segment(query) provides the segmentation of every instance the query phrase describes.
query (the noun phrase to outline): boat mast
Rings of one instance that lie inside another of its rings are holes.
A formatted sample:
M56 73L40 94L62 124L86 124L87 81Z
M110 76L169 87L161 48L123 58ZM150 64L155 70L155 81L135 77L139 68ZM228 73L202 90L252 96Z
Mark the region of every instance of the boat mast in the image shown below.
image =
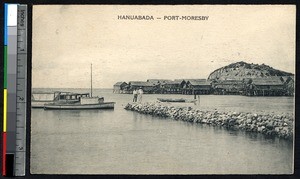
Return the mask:
M91 65L91 98L92 96L92 63Z

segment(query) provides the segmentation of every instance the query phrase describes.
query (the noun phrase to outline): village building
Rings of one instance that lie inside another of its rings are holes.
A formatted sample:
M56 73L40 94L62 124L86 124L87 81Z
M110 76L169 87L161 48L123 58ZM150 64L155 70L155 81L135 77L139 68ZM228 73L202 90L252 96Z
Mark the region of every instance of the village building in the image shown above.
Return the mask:
M177 81L169 81L161 85L161 93L164 94L180 94L182 93L182 89L180 85L181 83Z
M243 80L239 79L227 79L225 80L224 80L213 82L214 94L221 95L242 95L244 93L244 89L245 85Z
M156 89L156 85L153 84L149 82L139 81L131 81L127 84L129 84L129 91L130 93L135 89L139 90L137 89L142 88L145 94L146 93L154 93L155 89Z
M246 95L251 96L281 96L286 95L286 91L284 83L282 80L282 78L277 76L271 76L273 77L263 78L254 78L250 79L245 83L247 84L246 87L245 92L246 90Z
M195 79L175 79L174 81L166 79L149 79L146 81L130 81L129 83L123 82L117 82L114 86L114 93L132 93L134 89L142 88L145 93L156 94L178 94L199 95L206 94L229 95L236 95L259 96L292 96L295 94L294 87L295 85L294 76L270 76L266 77L257 77L243 78L239 77L235 78L227 78L223 77L217 80Z
M113 87L113 93L126 93L126 88L128 84L125 82L118 82L114 84Z
M188 81L201 81L205 80L206 82L206 79L176 79L173 81L181 83L180 84L180 88L183 89L186 85Z
M163 90L162 87L165 83L170 82L172 82L172 80L164 79L149 79L146 81L154 85L155 87L153 91L153 93L157 93L159 94L163 93L162 90Z
M285 95L290 96L294 96L295 91L294 89L295 85L294 76L282 76L281 79L284 84L285 89L286 93Z
M154 85L163 84L167 82L169 82L173 80L165 79L147 79L147 82L154 84Z
M192 94L196 95L203 94L210 94L212 90L211 85L211 83L205 79L190 79L192 80L187 80L187 81L184 85L182 89L182 94Z
M180 88L182 89L186 83L186 82L188 82L183 79L175 79L174 82L176 82L180 84Z

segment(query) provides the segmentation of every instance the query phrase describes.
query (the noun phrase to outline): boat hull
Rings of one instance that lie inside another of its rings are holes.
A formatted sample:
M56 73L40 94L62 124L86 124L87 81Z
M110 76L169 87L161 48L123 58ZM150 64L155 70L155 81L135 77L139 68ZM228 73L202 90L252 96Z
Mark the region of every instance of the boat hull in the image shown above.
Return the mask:
M53 103L53 100L49 101L32 101L31 103L31 107L34 108L44 108L44 105L49 103Z
M157 98L157 100L159 100L161 102L166 102L181 103L193 103L197 101L198 100L194 100L180 99L175 99L161 98Z
M96 109L114 109L114 106L115 102L103 102L105 103L95 104L45 104L44 107L45 110L79 110Z
M161 98L157 98L159 101L164 102L186 102L186 100L184 99L173 99Z
M62 104L66 103L70 104L77 103L80 101L78 100L62 100L57 102L53 100L35 100L37 101L32 101L31 103L31 107L34 108L44 108L44 104L45 105L51 104L55 102L58 103L62 103Z

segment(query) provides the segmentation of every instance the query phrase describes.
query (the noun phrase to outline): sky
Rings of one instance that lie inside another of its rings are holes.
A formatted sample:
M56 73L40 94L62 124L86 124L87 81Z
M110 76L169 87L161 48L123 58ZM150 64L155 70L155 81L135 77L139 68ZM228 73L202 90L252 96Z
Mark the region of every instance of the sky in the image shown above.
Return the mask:
M32 88L90 88L90 67L93 63L93 88L112 88L115 83L121 81L145 81L149 79L176 79L207 78L212 71L235 62L242 61L249 63L261 64L263 63L279 70L295 73L295 37L296 7L291 5L176 5L67 5L33 5L32 35ZM164 20L164 16L209 16L207 20ZM119 20L117 15L144 15L153 16L154 20Z

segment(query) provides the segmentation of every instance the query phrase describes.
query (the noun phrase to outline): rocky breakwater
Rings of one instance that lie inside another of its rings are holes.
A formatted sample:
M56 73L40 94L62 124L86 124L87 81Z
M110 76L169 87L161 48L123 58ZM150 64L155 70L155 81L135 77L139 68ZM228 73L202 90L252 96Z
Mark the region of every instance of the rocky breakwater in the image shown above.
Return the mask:
M194 109L190 107L177 107L166 105L156 102L152 103L145 103L141 104L135 103L130 103L125 106L125 109L135 111L143 114L147 114L155 116L165 117L169 117L176 120L188 121L189 122L206 124L216 126L222 126L228 129L237 130L242 130L252 132L256 132L271 136L275 136L289 140L293 140L293 131L294 117L290 115L284 114L259 114L253 113L231 112L208 111L203 111L198 109Z

